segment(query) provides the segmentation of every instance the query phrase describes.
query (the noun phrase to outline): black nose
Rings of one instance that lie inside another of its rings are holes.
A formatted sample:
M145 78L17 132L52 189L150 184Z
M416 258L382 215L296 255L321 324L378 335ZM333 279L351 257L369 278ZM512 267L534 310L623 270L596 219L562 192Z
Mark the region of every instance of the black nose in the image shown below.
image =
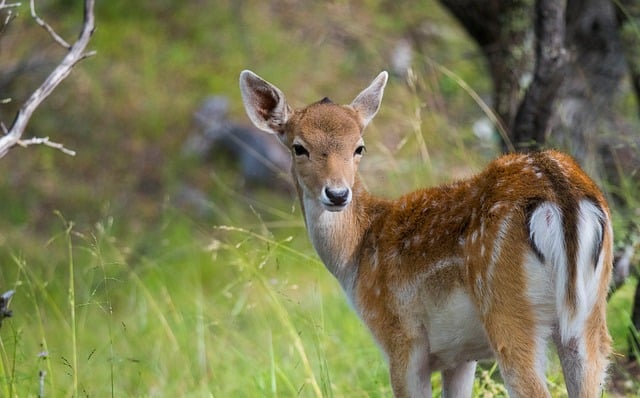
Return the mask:
M330 200L332 205L339 206L345 205L349 197L349 188L341 188L337 189L325 188L325 193L326 197Z

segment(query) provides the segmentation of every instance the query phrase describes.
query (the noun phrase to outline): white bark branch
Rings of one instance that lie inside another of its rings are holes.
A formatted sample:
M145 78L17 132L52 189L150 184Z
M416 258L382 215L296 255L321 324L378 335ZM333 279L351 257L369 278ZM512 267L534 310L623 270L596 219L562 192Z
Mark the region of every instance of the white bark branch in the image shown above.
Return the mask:
M22 4L20 3L7 3L6 0L2 0L1 2L0 0L0 10L14 7L18 7Z
M31 95L21 107L6 135L0 137L0 157L5 156L9 149L22 143L23 146L42 144L53 147L69 154L75 153L58 144L51 142L46 138L40 139L20 140L33 113L37 108L68 75L76 64L85 58L96 53L94 52L84 52L95 28L94 8L95 0L85 0L84 19L81 32L76 42L72 45L65 46L69 51L60 63L47 78ZM38 23L46 29L58 43L64 46L65 40L58 40L59 36L35 14L32 1L32 14Z
M76 152L67 148L62 144L54 142L49 140L49 137L35 137L30 139L24 140L20 140L16 143L22 147L26 147L32 145L44 145L52 148L57 149L66 154L71 156L75 156Z
M13 8L20 7L21 3L7 3L6 0L2 0L0 3L0 11L5 10L6 15L5 16L4 21L2 21L2 25L0 25L0 33L2 33L6 27L11 21L15 16L15 13L10 9Z
M31 14L32 18L51 35L53 39L66 49L70 50L71 46L59 35L55 31L51 26L38 16L35 10L35 0L30 0L30 4Z

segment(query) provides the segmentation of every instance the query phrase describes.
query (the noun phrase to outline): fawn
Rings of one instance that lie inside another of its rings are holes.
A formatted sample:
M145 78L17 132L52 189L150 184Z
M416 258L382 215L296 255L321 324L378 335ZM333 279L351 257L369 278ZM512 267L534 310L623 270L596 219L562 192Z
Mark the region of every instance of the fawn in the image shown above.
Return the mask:
M600 190L568 155L551 150L528 154L503 155L474 177L447 185L419 190L394 200L373 197L363 186L356 170L364 152L363 130L379 110L388 75L384 71L348 105L336 105L327 98L296 111L289 106L282 91L247 69L240 74L240 90L248 116L258 128L276 135L291 152L293 176L311 243L330 272L338 279L347 296L387 356L393 393L397 397L431 397L430 373L442 371L443 396L471 396L477 360L496 358L508 392L513 397L549 397L545 376L547 341L552 340L556 346L570 397L598 397L605 380L611 341L606 324L606 300L612 267L612 231L608 206Z

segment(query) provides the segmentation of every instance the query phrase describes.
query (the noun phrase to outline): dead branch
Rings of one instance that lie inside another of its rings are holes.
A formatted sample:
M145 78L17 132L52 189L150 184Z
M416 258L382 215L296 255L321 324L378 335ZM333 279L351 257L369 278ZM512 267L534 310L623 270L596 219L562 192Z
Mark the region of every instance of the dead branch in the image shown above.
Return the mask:
M57 149L66 154L71 156L75 156L76 152L64 147L63 144L58 143L50 141L49 137L35 137L30 139L24 140L20 140L16 143L23 147L34 145L44 145L52 148Z
M15 14L12 10L12 8L15 8L21 5L21 3L7 3L6 0L2 0L0 3L0 11L5 10L6 15L5 15L4 19L0 25L0 33L1 35L4 31L4 30L15 16Z
M0 0L0 10L5 9L13 8L17 7L21 5L21 3L7 3L6 0L2 0L1 2Z
M33 0L31 0L31 13L37 23L47 30L54 40L69 50L67 54L41 85L37 88L20 108L11 126L4 136L0 137L0 157L5 156L8 151L16 145L26 146L37 144L41 144L53 147L71 155L76 153L65 148L61 144L53 143L47 138L37 138L29 140L22 140L21 138L33 113L38 107L69 74L76 64L82 60L95 54L95 52L84 52L95 28L94 6L96 0L85 0L84 17L82 29L76 42L70 46L47 24L36 14ZM0 7L5 5L3 0Z
M63 47L69 50L72 48L60 35L59 36L51 26L38 16L35 10L35 6L34 1L36 0L30 0L31 15L34 20L49 33L54 40Z

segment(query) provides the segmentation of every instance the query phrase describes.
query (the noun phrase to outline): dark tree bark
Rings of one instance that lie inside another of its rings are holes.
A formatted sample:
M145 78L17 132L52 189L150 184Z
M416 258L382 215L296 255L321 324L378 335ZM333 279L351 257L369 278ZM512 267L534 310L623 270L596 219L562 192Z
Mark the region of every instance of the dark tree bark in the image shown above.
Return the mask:
M594 159L604 153L609 163L616 163L614 151L602 151L602 146L613 148L636 146L639 137L628 128L615 136L600 134L606 130L620 130L619 120L612 118L611 106L626 70L624 52L618 28L618 18L613 3L608 0L568 0L562 18L562 2L555 1L441 0L442 4L455 16L479 47L486 58L494 87L493 106L496 114L508 133L508 140L503 140L504 151L534 149L545 146L561 147L572 153L592 175L601 167ZM623 156L631 161L624 166L625 170L637 170L640 160L633 156ZM597 172L599 178L608 177ZM606 167L614 171L619 168Z
M536 150L545 142L546 132L553 114L555 100L558 94L557 88L561 83L566 72L568 56L564 46L565 36L565 6L562 1L554 0L541 0L535 3L535 65L533 79L529 86L517 112L511 133L512 140L516 149L521 151Z
M471 38L476 41L487 61L494 87L493 94L493 104L494 110L504 130L511 133L527 75L532 70L534 58L530 40L531 23L534 8L532 0L497 1L493 0L441 0L442 4L458 19ZM503 140L504 150L514 150L513 140L510 136L508 140Z
M640 26L640 3L636 0L619 0L615 2L620 34L630 76L630 79L636 93L636 97L640 99L640 34L638 27ZM640 100L636 104L640 115Z
M613 108L620 84L625 75L626 67L624 54L613 3L607 0L571 0L567 2L566 17L567 25L566 29L567 47L571 55L567 71L562 83L558 88L557 110L550 126L552 133L545 141L551 145L563 148L575 156L590 173L602 181L618 180L615 169L603 168L601 160L605 147L613 155L617 147L626 146L623 142L637 140L637 135L632 133L632 129L622 125ZM636 169L640 163L636 154L636 159L623 167L627 170Z

